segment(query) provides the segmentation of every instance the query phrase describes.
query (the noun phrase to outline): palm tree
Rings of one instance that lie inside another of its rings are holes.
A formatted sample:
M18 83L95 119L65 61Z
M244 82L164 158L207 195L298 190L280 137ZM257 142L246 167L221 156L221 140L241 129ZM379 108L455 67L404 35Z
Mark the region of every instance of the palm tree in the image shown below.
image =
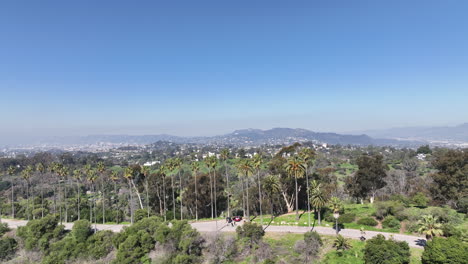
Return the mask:
M342 207L342 203L340 199L337 197L333 197L330 199L329 206L329 207L333 212L335 219L335 223L336 233L337 235L339 231L338 227L338 223L339 213ZM336 217L335 218L335 213L338 216Z
M183 205L182 186L182 178L181 176L182 160L178 157L173 160L174 166L174 168L178 171L179 183L179 190L180 208L180 219L183 220Z
M264 180L263 184L263 188L269 197L270 198L271 214L272 219L274 215L273 207L274 201L273 203L274 195L274 194L280 192L280 182L278 176L272 175L268 175Z
M176 207L175 196L174 179L174 175L173 170L175 170L175 164L173 159L167 159L166 162L166 167L169 173L170 173L171 181L172 196L173 214L173 220L177 219L176 218Z
M26 211L28 220L30 220L30 216L29 199L30 194L29 190L30 180L33 170L33 167L30 165L28 165L21 173L24 180L25 180L27 188L27 207Z
M337 250L339 255L341 256L343 252L344 251L352 248L352 246L349 240L340 235L337 235L337 236L333 243L333 247Z
M145 181L146 200L147 210L147 217L151 216L150 215L149 198L148 178L150 173L150 171L149 167L146 166L142 166L141 168L141 172L144 177Z
M117 190L117 183L119 179L119 175L117 171L113 170L112 170L110 175L110 179L113 183L114 187L114 200L113 204L117 213L117 215L115 219L117 224L120 222L119 219L119 196Z
M215 213L214 214L215 211L214 206L216 202L216 197L213 196L213 179L211 174L211 170L214 169L215 169L217 163L216 158L217 157L211 156L210 156L205 159L205 163L209 171L210 184L210 188L211 212L211 218L214 219Z
M14 198L14 181L12 177L16 172L16 168L13 166L9 166L7 170L7 174L11 177L12 197L11 200L12 218L16 217L15 216Z
M162 187L163 205L164 220L165 222L167 221L167 217L166 212L167 212L166 195L166 187L165 180L167 172L167 169L165 165L161 165L158 171L162 178Z
M314 180L311 183L311 188L310 193L311 191L310 198L310 202L314 208L318 215L318 225L321 225L321 210L328 202L328 200L323 191L321 188L321 184Z
M191 163L191 169L194 175L195 193L195 211L196 221L198 221L198 197L197 180L197 174L200 168L200 167L199 163L194 161L194 162Z
M39 180L41 185L43 185L43 177L46 170L46 169L43 163L40 163L36 164L36 171L40 173L40 180ZM44 197L43 192L44 186L41 186L41 218L45 217L44 216Z
M97 163L97 171L99 172L101 180L101 193L102 197L101 201L102 209L102 219L104 225L105 223L105 185L104 187L105 181L105 177L104 173L106 169L104 163L101 161Z
M229 159L229 155L230 153L229 149L226 148L221 150L220 155L221 160L223 160L225 169L226 185L225 192L226 190L227 198L227 215L230 216L231 216L230 207L230 195L231 197L230 190L229 177L228 173L227 160Z
M95 183L97 179L97 173L95 169L89 169L87 173L87 181L89 182L91 189L92 194L94 197L95 198L91 197L90 212L90 222L93 223L93 216L94 214L95 231L96 233L96 229L97 219L95 209L95 200L96 192Z
M295 182L295 193L296 213L296 221L300 220L299 219L298 204L298 184L297 179L303 177L305 170L305 166L304 168L303 162L298 156L294 156L290 158L289 158L286 164L285 168L290 177L294 176Z
M214 204L214 216L217 217L217 197L216 178L216 168L218 161L216 156L212 156L208 158L207 163L210 169L213 173L212 183L213 183L212 187L214 191L215 192L212 192Z
M263 221L262 204L261 186L260 175L260 171L263 161L262 156L259 154L255 154L254 158L253 156L252 165L254 169L255 169L257 174L258 192L259 205L260 215L261 225L263 225Z
M76 181L77 189L77 217L79 221L81 216L80 211L80 183L82 176L82 171L78 169L75 169L73 172L73 177Z
M131 220L131 224L133 224L134 220L133 200L132 187L132 186L131 182L134 176L134 169L131 167L126 167L125 170L124 174L124 178L127 179L129 187L130 201L130 208Z
M61 215L60 219L60 223L62 223L62 214L61 214L63 204L65 207L65 222L69 221L68 220L68 208L66 198L67 194L66 193L66 184L68 173L68 168L64 166L60 166L60 168L57 172L57 173L60 178L59 185L61 181L62 182L63 182L61 203L60 206L60 215Z
M244 160L240 160L238 167L238 168L241 173L245 178L246 182L246 188L245 186L246 192L246 213L247 221L251 222L250 221L249 202L249 175L251 175L253 171L253 166L250 160L246 159L242 159ZM243 181L242 184L243 186Z
M426 238L426 239L430 240L435 236L439 235L443 235L442 227L442 223L438 223L438 218L433 216L434 215L423 215L421 220L418 221L419 227L418 232L422 234L425 234Z
M315 156L315 154L313 150L309 148L305 148L300 151L299 155L303 161L304 163L306 179L306 186L307 200L308 220L308 226L310 227L311 222L310 213L310 193L309 184L308 169L313 157Z

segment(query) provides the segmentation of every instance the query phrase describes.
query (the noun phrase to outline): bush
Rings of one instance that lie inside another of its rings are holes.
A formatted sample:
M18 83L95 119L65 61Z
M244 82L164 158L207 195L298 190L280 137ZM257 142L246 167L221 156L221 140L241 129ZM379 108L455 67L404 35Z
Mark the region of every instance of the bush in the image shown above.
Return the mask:
M265 233L262 226L254 223L249 222L245 222L242 226L239 226L236 228L236 232L239 239L243 239L245 238L249 239L250 243L253 244L258 243L262 238L265 234Z
M82 243L85 242L92 233L91 226L90 222L87 220L79 220L74 222L71 233L78 243Z
M405 242L399 242L392 240L386 240L383 235L380 234L375 237L367 241L364 250L364 260L366 264L408 264L410 261L410 250L408 244Z
M17 247L17 242L14 238L6 237L0 239L0 260L7 260L11 258L11 256L13 256L16 251Z
M387 216L382 222L382 226L385 228L398 229L400 228L400 221L393 216Z
M374 205L376 209L375 216L380 220L389 215L396 215L397 212L402 211L406 208L404 206L401 202L393 201L387 201L383 202L378 202Z
M58 218L53 215L49 215L41 219L28 221L27 226L19 227L17 233L18 236L23 239L26 250L40 249L42 251L46 251L51 243L63 237L65 233L63 225L58 225Z
M399 194L395 194L390 197L390 199L391 201L400 202L406 207L410 205L410 201L411 202L409 198L403 195Z
M426 246L422 255L422 264L455 264L468 263L468 244L462 242L453 237L446 239L438 237L435 237L432 241L428 241Z
M114 235L115 234L111 231L107 230L103 231L99 231L94 234L88 238L88 254L95 259L98 259L106 256L111 252L113 248L112 239Z
M9 228L7 223L0 223L0 237L4 235L6 233L10 231L11 229Z
M425 209L424 209L422 214L428 214L433 215L433 216L438 218L441 223L448 224L458 225L463 223L463 217L454 210L450 208L446 207L429 207Z
M354 213L344 213L346 214L341 214L338 219L338 224L352 223L355 219L356 218L356 214ZM332 214L328 214L325 218L326 221L328 222L335 223L335 219Z
M378 222L374 219L370 217L365 217L367 218L362 218L357 221L357 224L361 225L372 226L377 226L378 224Z
M419 192L413 196L412 200L415 205L415 206L420 207L426 207L428 203L429 200L424 193L420 192Z
M307 246L308 245L314 244L316 243L320 245L321 246L323 246L323 242L320 236L317 232L313 231L309 231L305 233L304 234L304 240Z
M395 216L398 220L402 221L404 220L408 220L411 222L413 222L418 221L421 215L422 211L421 209L413 207L409 207L411 208L405 208L404 210L396 212Z

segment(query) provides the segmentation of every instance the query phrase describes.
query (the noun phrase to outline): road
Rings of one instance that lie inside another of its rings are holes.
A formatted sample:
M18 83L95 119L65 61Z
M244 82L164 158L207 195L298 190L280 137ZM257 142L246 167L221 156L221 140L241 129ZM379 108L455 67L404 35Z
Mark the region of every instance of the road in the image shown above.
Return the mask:
M422 248L426 241L423 237L391 233L372 231L366 231L366 238L369 239L379 234L383 235L387 238L393 237L397 241L404 241L408 243L410 247L418 248ZM206 233L219 231L222 232L235 232L236 227L228 226L221 220L216 221L207 221L193 222L190 224L200 232ZM292 226L265 226L265 232L282 233L304 233L310 230L308 227ZM358 239L362 236L360 230L350 229L343 229L338 233L345 237L354 239ZM97 224L96 227L99 230L110 230L114 232L120 232L125 225L113 224ZM22 220L2 219L1 221L7 223L12 228L16 228L27 224L27 220ZM327 235L335 235L335 229L328 227L315 227L314 230L320 234ZM71 229L73 224L74 223L64 223L66 229Z

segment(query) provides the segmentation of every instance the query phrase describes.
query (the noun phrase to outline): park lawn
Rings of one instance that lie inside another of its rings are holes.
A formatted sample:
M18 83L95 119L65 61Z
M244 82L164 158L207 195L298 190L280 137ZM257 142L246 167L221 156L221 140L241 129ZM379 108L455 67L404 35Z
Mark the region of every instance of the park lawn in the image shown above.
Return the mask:
M365 246L365 242L362 242L358 240L349 240L352 246L352 248L343 252L341 255L331 246L335 238L334 236L321 236L324 242L323 251L323 255L319 263L324 264L364 264L363 255L363 250Z

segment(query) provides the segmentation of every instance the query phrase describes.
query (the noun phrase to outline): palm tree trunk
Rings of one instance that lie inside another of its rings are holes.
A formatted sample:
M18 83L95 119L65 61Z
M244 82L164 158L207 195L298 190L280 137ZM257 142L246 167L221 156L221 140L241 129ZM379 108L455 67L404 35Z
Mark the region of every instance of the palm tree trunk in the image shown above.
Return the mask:
M11 202L12 212L12 218L15 218L15 214L14 199L14 183L12 179L12 198Z
M295 194L296 202L295 200L296 206L296 221L300 220L299 219L298 206L298 188L297 177L295 174Z
M174 175L171 175L171 184L172 194L173 210L173 220L177 219L176 218L176 214L175 216L176 212L175 199L174 182Z
M258 170L257 173L258 189L259 199L259 203L260 215L261 225L263 225L263 221L262 204L262 198L261 191L260 174L260 170Z
M209 169L210 186L210 196L211 204L210 202L211 210L211 218L214 219L214 213L213 209L214 211L213 196L213 186L211 174L211 170Z
M79 221L80 219L80 189L79 182L77 179L77 217Z
M307 202L308 218L308 226L309 228L311 224L310 207L310 197L309 191L310 193L309 186L308 169L307 165L305 169L306 177L306 184L307 198Z
M183 204L182 187L182 180L180 172L180 168L178 173L179 177L179 188L180 204L180 219L183 220Z
M41 218L45 217L44 216L44 200L43 191L44 187L43 180L43 174L41 174L41 178L40 182L42 186L41 187Z
M318 225L321 225L321 208L317 208L318 218Z
M146 195L147 211L147 216L149 219L150 215L149 199L148 183L148 180L146 179L145 178L145 183Z
M217 169L213 168L213 177L214 189L213 187L214 191L214 210L215 216L217 219L217 198L216 181L216 170Z
M225 167L226 186L227 200L227 215L230 216L231 216L230 209L230 201L229 184L229 179L227 167L227 163L225 159L224 163Z
M135 190L135 192L139 200L140 208L141 209L145 208L143 206L143 205L142 201L141 196L133 180L131 180L131 184L132 183Z
M68 222L68 211L67 194L67 185L66 187L68 180L68 178L64 183L64 194L65 210L65 222Z
M167 219L167 212L166 195L166 191L165 176L163 178L163 194L164 210L164 220L166 223Z
M244 181L243 177L241 177L241 181L242 195L242 203L243 217L247 216L246 215L245 204L245 194Z
M133 196L131 188L132 190L132 188L130 180L128 180L129 186L130 202L130 208L131 220L131 224L135 223L134 222L134 218L133 205Z
M245 175L246 179L246 201L247 217L247 221L250 222L250 218L249 205L249 186L248 179L248 175L247 174Z
M103 219L102 220L104 225L105 223L105 193L104 180L102 180L101 184L102 200L102 215Z
M197 176L195 172L194 182L195 180L195 211L196 221L198 221L198 197L197 180Z

